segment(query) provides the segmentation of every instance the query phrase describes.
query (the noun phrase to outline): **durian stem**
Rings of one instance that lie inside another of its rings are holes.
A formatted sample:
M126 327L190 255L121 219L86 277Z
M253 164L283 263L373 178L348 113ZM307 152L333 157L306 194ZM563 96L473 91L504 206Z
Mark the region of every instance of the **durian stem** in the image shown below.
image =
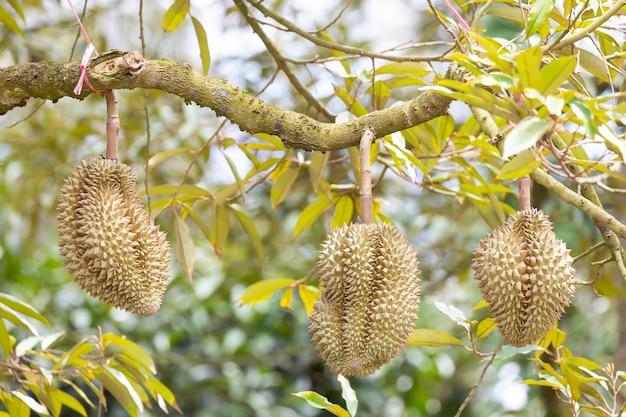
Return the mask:
M114 90L106 90L101 94L105 97L107 110L107 120L106 125L107 141L106 158L117 160L118 158L118 138L120 127L118 112L118 102Z
M371 224L373 219L372 209L373 199L371 174L370 153L371 145L376 139L375 135L372 129L366 128L363 132L361 139L359 148L360 152L361 177L360 188L360 203L361 219L363 224Z
M531 181L529 176L525 176L520 178L518 182L519 193L520 211L524 211L531 210Z

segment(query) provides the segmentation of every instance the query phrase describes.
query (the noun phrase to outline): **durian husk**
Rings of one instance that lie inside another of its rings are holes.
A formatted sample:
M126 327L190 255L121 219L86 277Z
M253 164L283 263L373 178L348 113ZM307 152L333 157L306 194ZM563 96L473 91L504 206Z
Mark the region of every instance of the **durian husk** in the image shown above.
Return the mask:
M505 223L484 239L474 253L474 260L472 266L475 272L474 278L479 280L479 287L501 334L512 346L520 347L535 342L554 326L570 303L575 290L573 259L564 243L556 237L549 217L539 210L534 209L519 211L507 219Z
M170 249L165 234L152 221L143 207L136 190L136 179L133 169L118 160L94 158L81 162L65 181L58 200L57 213L60 252L63 257L63 262L79 286L91 295L112 306L142 316L152 316L160 307L170 277Z
M321 246L317 265L323 290L319 300L315 303L309 330L313 335L312 340L321 357L333 372L347 376L368 376L398 355L407 343L417 317L420 299L418 259L414 250L396 227L386 224L351 224L334 230Z

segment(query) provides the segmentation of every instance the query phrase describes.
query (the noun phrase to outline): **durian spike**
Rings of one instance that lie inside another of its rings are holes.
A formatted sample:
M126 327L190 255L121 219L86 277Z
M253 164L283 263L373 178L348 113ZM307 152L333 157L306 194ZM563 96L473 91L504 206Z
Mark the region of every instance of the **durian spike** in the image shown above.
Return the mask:
M371 128L366 128L363 132L361 139L359 148L360 152L361 179L360 188L360 201L361 219L363 224L371 224L373 219L372 210L373 197L372 188L370 158L370 153L371 145L376 139L374 132Z
M520 207L520 211L526 211L531 210L532 205L531 204L531 180L529 176L525 176L520 178L518 182L519 194Z
M106 158L117 160L118 158L118 138L120 127L118 112L118 103L114 90L106 90L101 93L105 97L107 110L107 120L106 125L107 141Z

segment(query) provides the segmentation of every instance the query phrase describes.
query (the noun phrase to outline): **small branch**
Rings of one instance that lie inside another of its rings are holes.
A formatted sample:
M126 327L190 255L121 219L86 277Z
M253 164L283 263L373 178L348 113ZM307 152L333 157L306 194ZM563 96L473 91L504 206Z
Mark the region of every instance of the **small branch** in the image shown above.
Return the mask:
M234 0L235 4L253 30L259 37L274 60L277 66L286 76L293 87L306 101L310 106L317 110L326 121L334 121L335 117L329 110L318 101L300 81L287 63L285 58L278 50L246 6L244 0Z
M370 151L371 145L376 139L374 132L370 128L366 128L363 133L360 143L359 149L360 153L361 179L360 186L360 201L361 219L363 224L371 224L373 219L372 212L373 195L372 190L371 169L371 165L370 161L371 155Z
M106 158L115 160L119 159L118 152L118 140L120 125L118 111L118 102L114 90L106 90L101 94L105 97L107 113L106 132L107 138Z
M531 200L531 182L530 177L524 176L518 180L520 208L519 206L519 211L527 211L532 209Z
M454 417L459 417L462 413L465 408L469 403L475 394L477 390L483 381L486 375L487 371L493 363L498 353L504 345L504 339L494 351L490 359L483 369L477 381L472 389L459 408L457 412Z

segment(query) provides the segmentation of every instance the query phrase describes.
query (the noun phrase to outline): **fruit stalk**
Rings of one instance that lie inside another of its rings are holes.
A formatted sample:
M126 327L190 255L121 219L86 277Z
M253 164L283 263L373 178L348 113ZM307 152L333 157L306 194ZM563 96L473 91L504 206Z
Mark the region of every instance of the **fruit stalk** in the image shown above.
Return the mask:
M372 212L372 206L373 200L371 174L370 155L371 144L375 141L376 138L372 129L366 128L362 135L359 148L360 152L361 179L360 188L360 201L361 219L363 224L371 224L373 219Z
M118 103L114 90L106 90L101 93L105 98L106 101L107 115L106 129L107 137L106 159L118 160L118 138L120 127L118 112Z

